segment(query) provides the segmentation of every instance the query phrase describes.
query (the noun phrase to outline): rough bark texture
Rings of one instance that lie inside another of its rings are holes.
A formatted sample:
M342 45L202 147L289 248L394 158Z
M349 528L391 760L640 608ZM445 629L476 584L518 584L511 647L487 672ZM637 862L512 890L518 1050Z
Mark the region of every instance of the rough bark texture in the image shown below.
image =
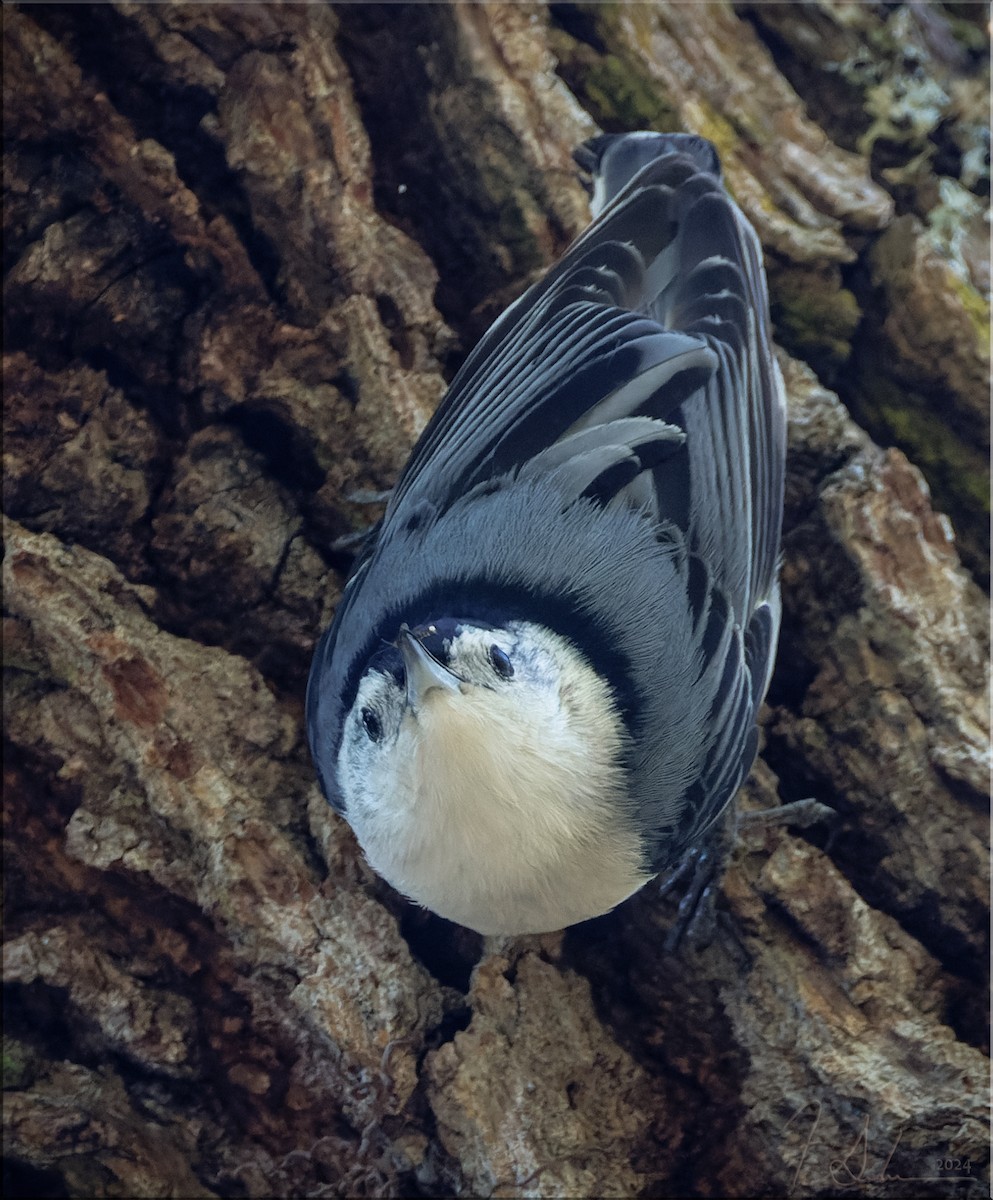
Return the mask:
M95 1196L470 1195L987 1195L987 602L987 510L986 6L815 2L807 5L112 5L5 8L5 942L4 1113L6 1194ZM717 142L732 189L764 238L791 408L782 651L765 718L765 749L741 800L745 808L813 795L838 810L831 827L743 834L718 900L719 928L707 948L662 952L676 901L651 886L609 916L562 934L492 945L407 905L367 871L348 830L319 798L302 736L302 697L312 644L333 611L350 561L341 539L368 526L452 372L491 317L563 249L588 218L569 150L598 128L693 128Z

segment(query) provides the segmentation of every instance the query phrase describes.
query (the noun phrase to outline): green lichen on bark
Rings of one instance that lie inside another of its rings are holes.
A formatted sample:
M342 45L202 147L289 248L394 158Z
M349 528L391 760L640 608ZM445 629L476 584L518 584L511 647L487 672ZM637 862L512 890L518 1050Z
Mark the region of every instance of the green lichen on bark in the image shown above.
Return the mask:
M969 282L953 271L949 273L948 283L960 301L962 309L974 327L978 347L984 356L989 357L991 346L991 309L989 299L983 296Z
M558 72L583 105L605 131L612 132L646 129L662 132L679 131L682 127L676 107L652 77L627 52L617 30L618 5L562 4L553 7L554 23L549 30L549 45L558 60ZM627 16L636 20L639 14L627 9Z
M982 582L987 577L990 504L990 478L987 454L956 431L953 411L947 397L923 394L899 383L888 373L880 355L862 348L857 394L849 399L860 421L874 430L878 439L900 446L925 475L934 495L935 507L951 518L961 554Z
M4 1034L3 1038L2 1057L2 1077L4 1091L22 1089L31 1085L37 1076L40 1059L39 1055L25 1041Z
M854 293L841 285L839 273L835 271L820 272L788 269L770 270L770 289L771 311L777 340L793 354L809 362L821 378L830 383L851 356L853 336L862 317L862 311Z

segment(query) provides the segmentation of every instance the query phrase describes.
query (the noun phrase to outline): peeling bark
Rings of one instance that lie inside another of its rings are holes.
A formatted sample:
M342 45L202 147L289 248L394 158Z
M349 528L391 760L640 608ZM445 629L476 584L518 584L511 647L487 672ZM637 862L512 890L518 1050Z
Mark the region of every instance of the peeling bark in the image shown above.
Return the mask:
M986 9L968 5L795 5L109 5L6 7L4 113L5 1187L8 1194L107 1196L427 1195L987 1195L988 694L987 497ZM490 944L410 906L374 877L317 790L302 734L302 698L311 648L338 601L350 561L346 538L367 528L454 369L490 319L558 255L588 217L569 151L598 128L692 128L717 142L730 186L764 238L790 408L782 650L764 718L765 748L740 801L745 810L814 795L838 814L823 828L741 830L710 946L663 953L677 901L651 885L607 917L562 933Z

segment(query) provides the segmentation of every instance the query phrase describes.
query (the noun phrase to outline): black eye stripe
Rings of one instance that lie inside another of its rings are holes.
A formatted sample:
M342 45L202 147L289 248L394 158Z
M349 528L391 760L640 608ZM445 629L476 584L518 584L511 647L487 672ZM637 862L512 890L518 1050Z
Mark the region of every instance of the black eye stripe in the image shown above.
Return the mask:
M489 660L493 668L500 677L504 679L510 679L514 674L514 667L509 657L505 651L494 643L489 649Z
M361 710L361 719L367 734L372 741L378 742L382 736L382 725L380 720L376 713L370 708L366 707Z

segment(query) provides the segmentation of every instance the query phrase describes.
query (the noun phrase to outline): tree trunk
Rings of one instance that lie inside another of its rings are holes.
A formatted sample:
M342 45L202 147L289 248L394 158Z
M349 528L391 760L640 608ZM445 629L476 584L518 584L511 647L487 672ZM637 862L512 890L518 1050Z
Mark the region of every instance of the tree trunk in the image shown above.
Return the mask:
M5 951L4 1110L6 1194L58 1196L525 1195L987 1195L987 1128L987 570L987 7L966 4L342 5L149 5L5 7ZM332 614L350 564L343 539L369 526L447 381L488 322L567 246L589 217L569 151L598 128L694 129L718 145L729 186L763 237L790 404L783 638L764 723L764 752L741 799L746 808L814 796L837 810L830 826L743 833L718 898L718 927L710 946L663 952L676 901L651 885L608 916L560 934L489 944L403 902L366 868L349 831L320 798L302 734L302 699L313 642Z

